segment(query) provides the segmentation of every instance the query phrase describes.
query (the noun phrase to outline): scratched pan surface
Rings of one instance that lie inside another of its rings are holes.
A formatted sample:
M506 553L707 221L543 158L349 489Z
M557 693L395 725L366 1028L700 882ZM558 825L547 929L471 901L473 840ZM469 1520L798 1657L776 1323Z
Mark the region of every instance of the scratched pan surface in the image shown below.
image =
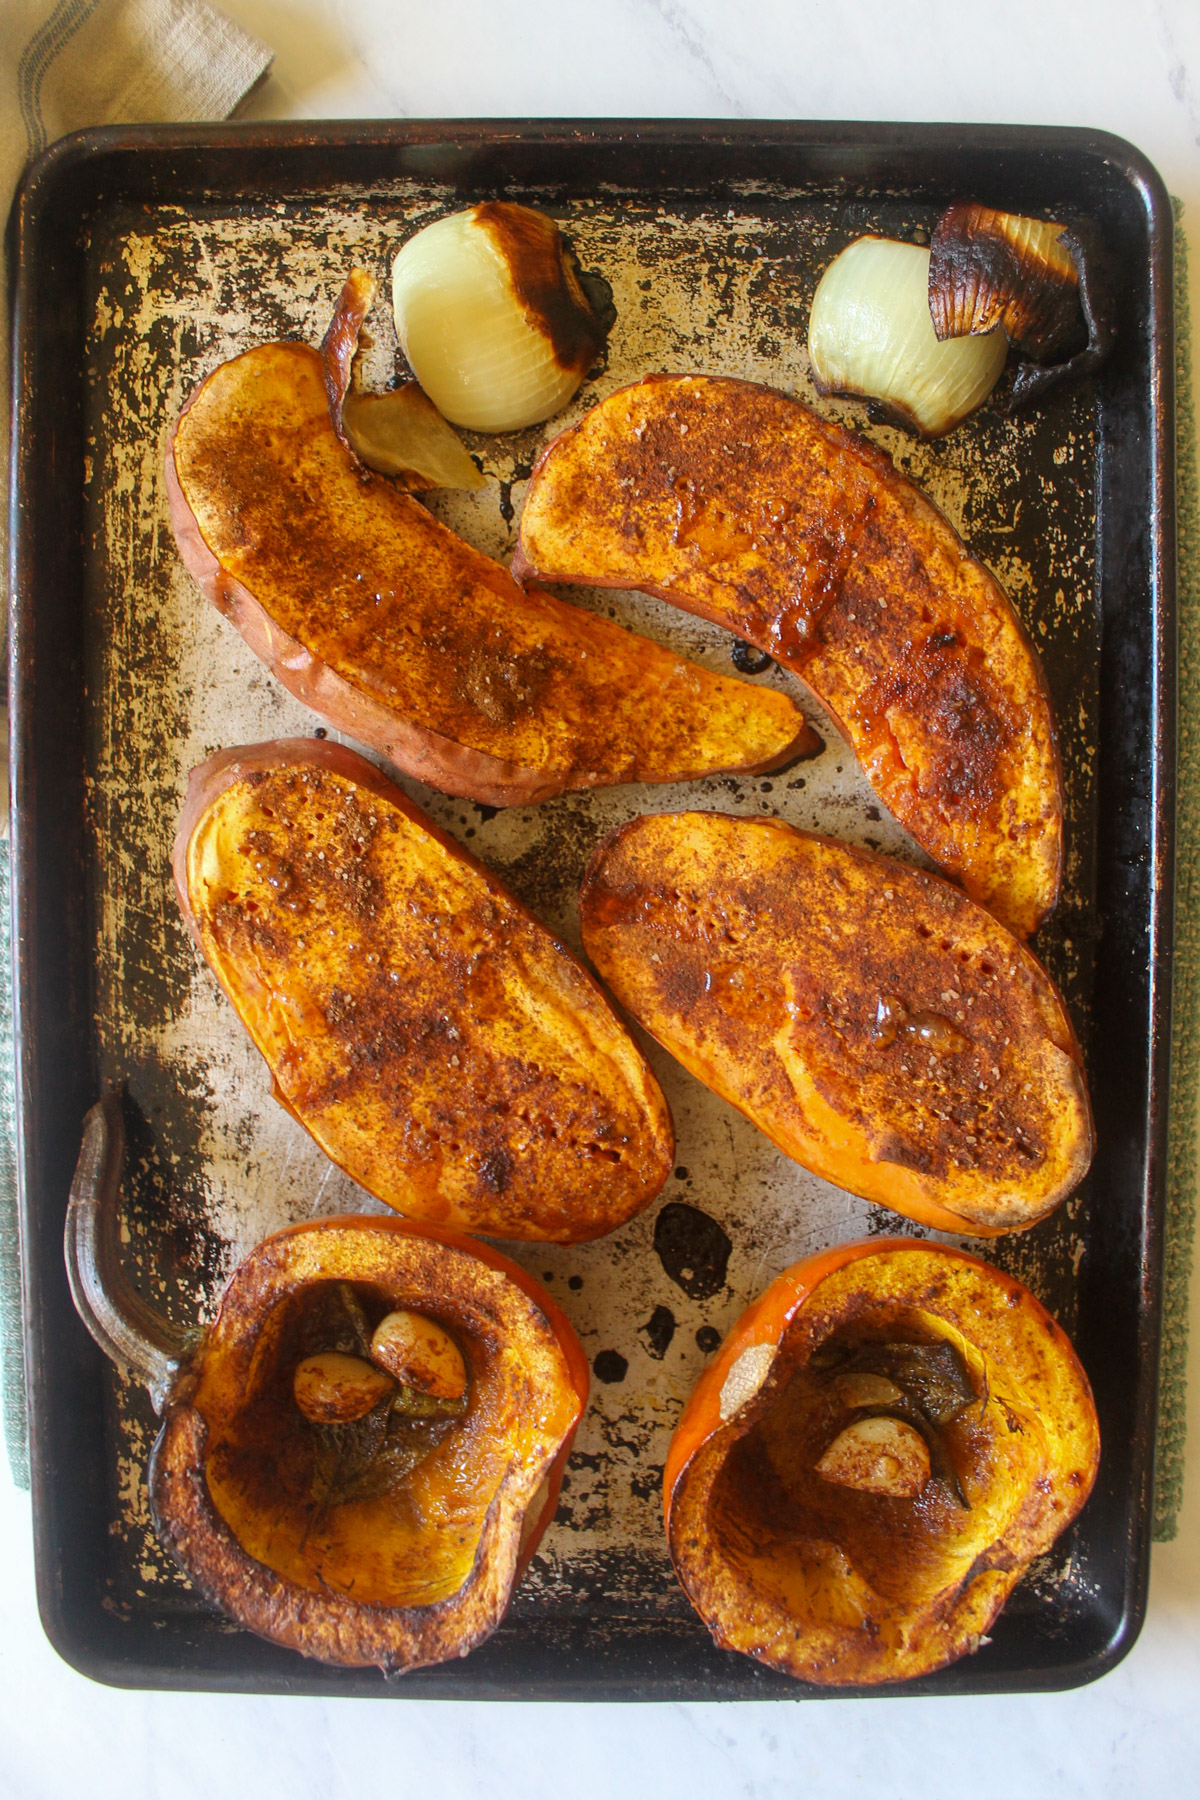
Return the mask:
M144 1475L155 1423L144 1397L105 1366L70 1314L58 1243L81 1114L104 1080L126 1084L130 1147L124 1202L129 1268L147 1295L181 1320L209 1317L228 1272L257 1240L294 1219L376 1207L269 1098L267 1072L184 934L168 884L169 844L188 769L219 746L318 729L196 591L173 549L161 477L162 439L189 390L220 361L270 337L318 339L351 263L383 271L417 225L478 198L502 196L545 206L612 290L617 315L604 359L553 424L508 437L467 436L490 480L480 495L436 495L432 509L485 552L508 556L531 461L546 438L616 386L657 369L766 380L867 431L940 506L1005 583L1044 658L1059 717L1069 823L1064 901L1036 944L1065 990L1089 1060L1101 1145L1089 1183L1044 1226L983 1250L1030 1285L1076 1339L1096 1389L1106 1444L1100 1486L1078 1526L1023 1582L979 1655L904 1691L988 1691L1069 1685L1103 1672L1134 1640L1144 1606L1156 1343L1170 928L1171 636L1168 214L1158 181L1127 145L1078 133L863 127L446 126L97 133L49 155L19 202L16 612L11 662L17 772L16 897L24 1213L39 1582L46 1629L65 1656L99 1678L126 1684L475 1697L794 1697L809 1691L713 1647L673 1579L661 1532L660 1475L669 1433L706 1358L749 1300L790 1261L837 1240L917 1229L808 1175L653 1046L648 1051L677 1121L676 1169L660 1202L611 1238L581 1248L506 1246L566 1307L593 1362L593 1400L576 1442L559 1514L495 1639L464 1662L386 1683L374 1672L327 1671L217 1620L160 1551L147 1518ZM819 271L864 229L922 240L945 201L963 193L1026 210L1090 212L1114 251L1123 297L1120 351L1099 382L1014 419L996 402L941 444L921 445L813 392L803 338ZM919 860L811 698L773 666L749 678L792 690L822 734L823 753L774 777L624 788L499 811L404 786L577 948L577 880L597 838L637 812L690 806L781 818ZM569 590L573 601L602 610L716 669L731 668L729 635L642 596ZM373 313L364 376L382 386L399 366L390 311Z

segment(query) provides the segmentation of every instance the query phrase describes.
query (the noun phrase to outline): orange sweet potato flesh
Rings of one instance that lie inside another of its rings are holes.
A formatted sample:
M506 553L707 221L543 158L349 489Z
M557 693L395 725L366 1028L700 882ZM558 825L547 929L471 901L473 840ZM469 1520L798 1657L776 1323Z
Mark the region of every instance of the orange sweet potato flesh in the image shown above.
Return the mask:
M602 1235L623 1223L656 1196L672 1166L673 1135L666 1103L646 1063L596 983L531 914L364 758L332 742L284 740L221 752L194 772L176 838L174 873L182 910L197 943L273 1073L276 1095L332 1158L368 1191L412 1218L503 1237L571 1242Z
M165 474L173 526L183 561L198 583L288 690L345 733L382 752L407 773L450 793L497 805L536 801L560 792L620 782L680 780L719 771L769 768L812 749L814 734L788 696L710 673L646 639L544 593L522 591L502 566L468 546L412 497L358 463L333 429L319 351L291 341L260 346L218 367L193 394L168 443Z
M241 1624L289 1648L326 1662L399 1672L463 1655L493 1632L555 1506L566 1459L588 1392L587 1361L569 1323L539 1285L497 1252L432 1228L361 1216L301 1226L264 1242L240 1265L171 1402L150 1463L150 1500L158 1533L197 1587ZM336 1283L348 1284L370 1327L397 1306L437 1319L455 1337L469 1369L469 1404L421 1461L381 1492L327 1504L314 1495L315 1433L293 1402L295 1363L321 1341L321 1308Z
M1068 1340L1027 1288L994 1268L943 1245L878 1240L836 1248L784 1272L734 1327L685 1408L668 1457L666 1503L670 1551L685 1591L719 1643L800 1679L831 1686L867 1685L919 1677L977 1649L1015 1584L1076 1517L1093 1487L1101 1448L1089 1383ZM815 1465L852 1413L813 1355L833 1343L849 1348L873 1341L954 1346L977 1398L939 1431L966 1506L938 1479L914 1499L859 1492L821 1480Z
M1051 707L1039 662L1006 595L937 509L873 446L770 388L728 379L656 377L614 393L553 442L536 465L524 505L514 573L548 580L641 589L733 630L801 677L835 715L881 799L935 861L1023 937L1057 903L1062 857L1062 785Z
M687 813L636 819L600 845L585 876L580 903L585 948L603 978L634 1017L703 1082L737 1106L787 1154L838 1186L937 1228L983 1234L1025 1229L1047 1215L1082 1179L1092 1155L1091 1117L1079 1049L1061 998L1039 961L991 915L942 878L775 821Z

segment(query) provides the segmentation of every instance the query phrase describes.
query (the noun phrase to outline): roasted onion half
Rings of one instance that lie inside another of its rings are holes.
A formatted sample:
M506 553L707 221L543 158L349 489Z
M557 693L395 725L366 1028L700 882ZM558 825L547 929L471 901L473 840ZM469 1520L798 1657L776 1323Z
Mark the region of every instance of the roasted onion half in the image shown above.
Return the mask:
M928 307L930 250L916 245L870 236L857 239L827 267L818 285L810 313L808 348L816 384L822 393L856 395L876 401L903 424L925 437L942 436L981 404L994 387L1007 357L1008 342L1003 329L939 342Z
M824 271L810 313L809 351L817 387L822 393L858 395L876 402L883 412L926 438L945 434L982 403L1000 377L1011 341L1022 359L1013 376L1007 405L1014 410L1059 384L1093 372L1108 356L1115 338L1115 289L1103 243L1087 220L1067 224L1004 212L972 202L948 207L934 230L930 249L873 236L856 240Z
M426 225L402 247L393 264L393 300L398 336L419 383L445 416L460 426L487 432L511 431L542 422L561 409L575 393L604 340L603 324L591 305L555 221L539 211L507 202L485 202Z

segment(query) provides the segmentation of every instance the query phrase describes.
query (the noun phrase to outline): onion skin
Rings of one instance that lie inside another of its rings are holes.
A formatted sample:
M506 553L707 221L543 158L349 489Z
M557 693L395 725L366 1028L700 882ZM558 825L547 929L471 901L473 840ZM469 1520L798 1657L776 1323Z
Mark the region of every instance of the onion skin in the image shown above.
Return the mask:
M950 207L936 226L931 247L929 306L938 338L987 329L988 321L1002 323L1008 336L1030 360L1017 367L1008 404L1013 412L1062 384L1076 382L1096 371L1110 355L1116 336L1116 278L1108 252L1096 228L1084 218L1062 226L972 205Z
M1079 278L1074 260L1063 241L1064 226L970 203L949 207L936 226L930 245L929 308L938 341L1002 329L1023 354L1041 363L1057 360L1075 343L1081 348L1085 328L1079 300Z
M1075 383L1097 371L1111 353L1116 337L1116 305L1117 283L1111 260L1098 231L1086 220L1076 220L1062 232L1062 241L1073 258L1078 273L1080 303L1087 330L1087 346L1064 361L1048 365L1024 364L1016 371L1009 405L1012 412L1039 398L1059 384Z
M392 478L410 493L445 487L479 490L488 483L451 427L415 381L410 381L379 393L345 396L342 418L343 436L352 453L368 468Z
M898 422L926 438L944 435L986 399L1003 369L1008 344L1002 332L938 343L928 306L929 250L876 237L863 237L846 248L825 271L815 293L810 316L808 348L816 384L820 393L858 395L880 402Z
M569 402L601 347L605 330L589 302L555 222L540 212L504 202L489 202L440 219L418 231L400 250L393 265L393 299L398 337L419 383L445 416L459 426L487 432L513 431L545 421Z
M361 395L350 392L354 361L363 325L378 290L374 275L353 267L344 285L319 350L332 425L341 443L362 466L387 475L410 493L440 487L481 488L487 483L454 432L419 386L411 381L380 394Z
M377 291L376 279L367 271L356 267L351 270L344 284L320 347L322 371L332 423L339 440L354 454L345 431L343 419L344 402L349 391L354 361L362 328Z

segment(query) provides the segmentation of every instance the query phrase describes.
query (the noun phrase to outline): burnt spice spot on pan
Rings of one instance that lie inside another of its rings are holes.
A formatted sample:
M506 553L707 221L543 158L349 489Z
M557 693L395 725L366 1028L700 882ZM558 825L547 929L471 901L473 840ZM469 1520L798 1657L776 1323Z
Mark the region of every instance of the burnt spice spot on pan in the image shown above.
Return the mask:
M772 657L766 653L757 649L745 640L735 638L731 650L731 660L739 672L749 675L760 675L774 666Z
M700 1300L712 1297L724 1287L732 1242L720 1224L698 1208L679 1202L670 1202L661 1209L655 1224L654 1247L666 1274L690 1298Z
M615 1350L608 1349L597 1353L593 1361L593 1370L598 1379L607 1384L617 1384L624 1381L628 1368L627 1359Z
M656 1360L663 1360L676 1331L676 1320L669 1308L663 1305L657 1305L650 1318L639 1330L644 1337L649 1355Z

